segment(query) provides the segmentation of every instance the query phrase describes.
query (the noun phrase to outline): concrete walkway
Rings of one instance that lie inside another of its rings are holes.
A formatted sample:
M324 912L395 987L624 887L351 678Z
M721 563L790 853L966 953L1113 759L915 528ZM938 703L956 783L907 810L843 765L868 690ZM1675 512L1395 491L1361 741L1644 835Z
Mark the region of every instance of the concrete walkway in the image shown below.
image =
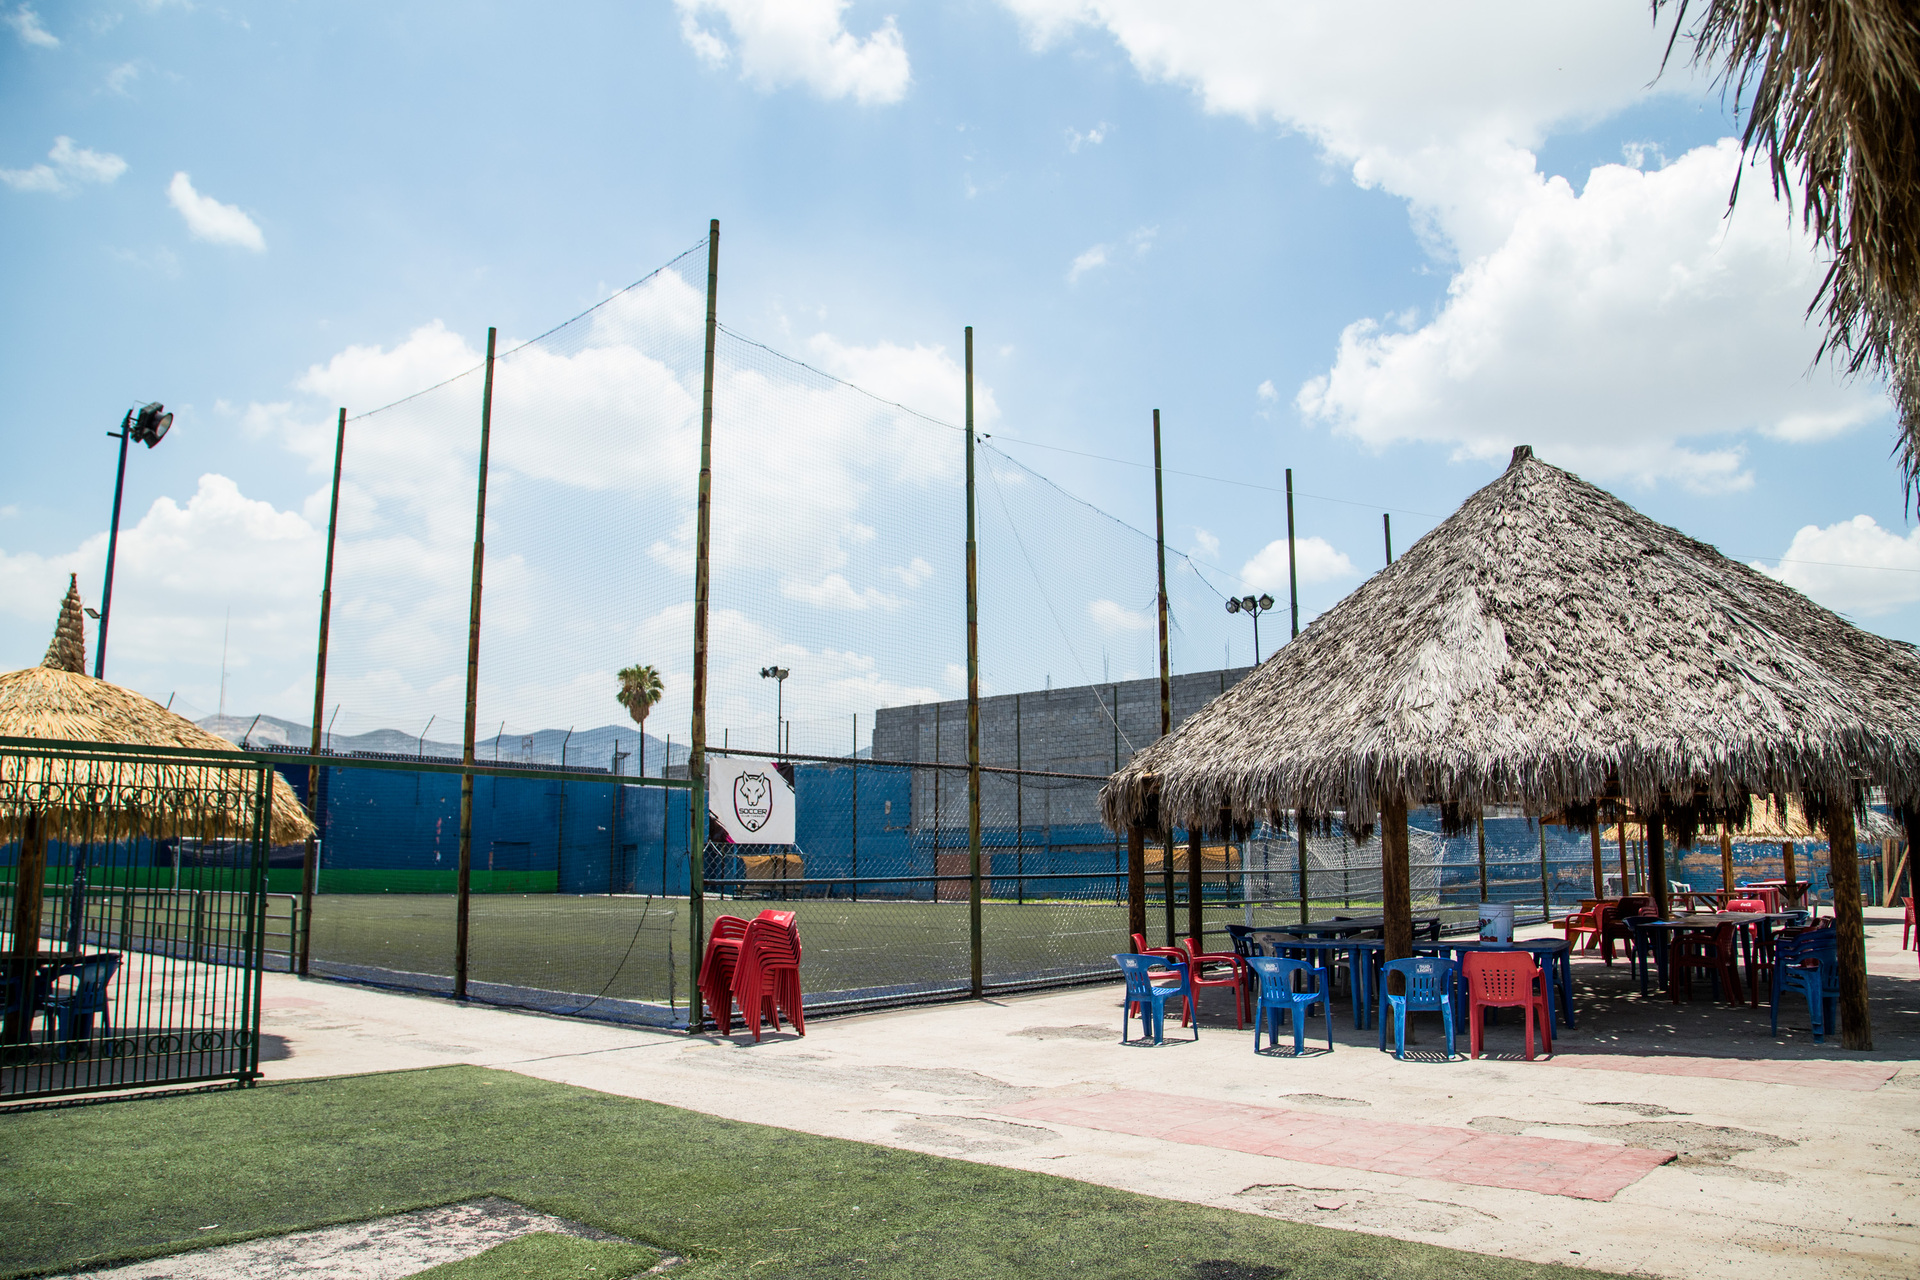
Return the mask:
M1332 1052L1321 1020L1311 1018L1308 1055L1255 1056L1225 994L1210 993L1198 1041L1120 1045L1118 986L812 1022L807 1036L692 1038L268 975L265 1001L266 1075L280 1079L468 1062L765 1124L1046 1172L1162 1196L1512 1257L1695 1280L1920 1276L1920 963L1899 948L1899 913L1872 911L1868 936L1876 1051L1860 1054L1810 1042L1802 1009L1770 1035L1766 1008L1693 1003L1641 997L1623 966L1576 959L1578 1029L1556 1028L1554 1057L1526 1063L1512 1018L1488 1030L1489 1058L1444 1060L1437 1016L1426 1015L1409 1061L1395 1061L1335 1003Z

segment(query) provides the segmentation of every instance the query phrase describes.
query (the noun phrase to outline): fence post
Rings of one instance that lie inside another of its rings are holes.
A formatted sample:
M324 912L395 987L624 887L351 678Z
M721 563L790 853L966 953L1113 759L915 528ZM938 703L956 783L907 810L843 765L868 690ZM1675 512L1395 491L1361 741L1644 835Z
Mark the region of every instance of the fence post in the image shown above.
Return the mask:
M718 218L710 220L700 459L698 480L694 604L694 646L689 779L692 784L689 805L689 961L692 978L689 985L689 1034L699 1034L704 1018L698 980L704 928L704 850L706 833L706 786L708 615L711 532L712 442L715 354L717 337L717 272L720 229Z
M983 995L981 811L977 546L975 523L973 328L965 327L965 373L966 623L968 726L971 990L975 999Z
M1547 843L1545 831L1546 823L1544 814L1539 822L1540 861L1539 865L1543 912L1543 920L1551 922L1552 914L1547 863Z
M491 405L497 330L491 326L488 331L483 388L474 545L471 576L469 633L462 763L469 768L462 773L457 885L454 999L465 999L468 993L472 807L474 776L478 670Z
M310 754L317 756L321 750L330 622L331 582L333 571L346 419L346 408L338 409L335 455L319 620L313 718L311 727ZM309 918L317 871L318 822L320 817L320 766L313 764L309 768L308 809L317 829L306 841L302 870L301 919L303 924ZM297 971L302 976L308 975L310 944L304 930L298 942Z

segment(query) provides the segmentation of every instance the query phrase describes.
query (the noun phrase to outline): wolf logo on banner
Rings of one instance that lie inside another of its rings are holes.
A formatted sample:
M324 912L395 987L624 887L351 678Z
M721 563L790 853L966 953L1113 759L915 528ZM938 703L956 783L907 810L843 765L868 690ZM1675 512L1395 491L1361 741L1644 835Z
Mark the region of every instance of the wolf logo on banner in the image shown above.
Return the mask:
M717 758L709 762L708 806L710 818L732 843L754 845L790 845L796 842L794 788L788 770L772 762Z

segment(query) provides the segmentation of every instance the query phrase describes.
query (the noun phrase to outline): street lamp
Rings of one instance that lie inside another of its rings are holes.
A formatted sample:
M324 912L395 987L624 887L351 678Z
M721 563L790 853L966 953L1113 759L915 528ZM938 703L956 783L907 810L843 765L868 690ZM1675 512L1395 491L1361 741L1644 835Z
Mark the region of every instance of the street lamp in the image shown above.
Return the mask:
M151 450L166 436L173 422L173 416L159 402L152 402L136 410L128 410L119 432L108 432L109 438L120 439L119 455L99 623L94 678L103 679L115 561L125 470L129 440L138 440Z
M1251 595L1237 598L1228 598L1225 604L1226 611L1231 614L1244 612L1252 618L1254 627L1255 665L1260 663L1260 650L1258 634L1258 621L1261 614L1274 609L1275 599L1269 594L1264 593L1257 598Z
M763 678L770 678L776 680L776 754L783 754L784 749L781 741L783 729L783 688L785 679L791 675L790 669L777 666L769 666L761 669L759 674Z

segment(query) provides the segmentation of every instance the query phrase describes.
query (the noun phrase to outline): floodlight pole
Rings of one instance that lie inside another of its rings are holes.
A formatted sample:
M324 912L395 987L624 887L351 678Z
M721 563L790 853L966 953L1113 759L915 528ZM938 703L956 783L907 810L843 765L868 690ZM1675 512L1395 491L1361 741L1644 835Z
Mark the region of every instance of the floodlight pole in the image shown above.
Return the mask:
M335 457L320 608L310 754L318 756L322 746L322 724L328 656L331 592L346 419L346 408L338 410ZM319 793L321 773L318 764L309 768L308 798L310 815L315 825L315 834L308 837L303 858L298 973L304 977L309 973L311 915L317 875L318 827L321 816Z
M698 980L704 930L704 849L706 830L706 718L711 517L712 441L715 357L717 333L717 278L720 226L718 218L710 220L700 452L697 497L691 733L689 760L690 799L689 808L689 962L694 976L689 985L689 1034L700 1034L704 1018Z
M1295 529L1292 472L1288 467L1285 474L1289 569L1289 592L1291 612L1291 637L1297 637L1299 633L1299 610L1298 605L1295 548ZM1258 655L1256 638L1256 659Z
M468 768L462 773L457 888L456 945L453 998L465 1000L468 986L471 863L471 838L476 735L478 670L481 617L484 538L491 409L497 330L491 326L488 331L483 389L474 546L471 579L469 637L462 763Z
M971 993L976 999L983 995L981 806L977 547L975 523L975 477L973 328L965 327L965 390L966 608L969 798L969 824Z
M134 411L130 409L125 416L120 431L108 433L109 437L119 439L119 456L111 519L109 545L106 562L96 650L95 679L103 679L104 664L117 545L117 536L120 520L125 469Z

